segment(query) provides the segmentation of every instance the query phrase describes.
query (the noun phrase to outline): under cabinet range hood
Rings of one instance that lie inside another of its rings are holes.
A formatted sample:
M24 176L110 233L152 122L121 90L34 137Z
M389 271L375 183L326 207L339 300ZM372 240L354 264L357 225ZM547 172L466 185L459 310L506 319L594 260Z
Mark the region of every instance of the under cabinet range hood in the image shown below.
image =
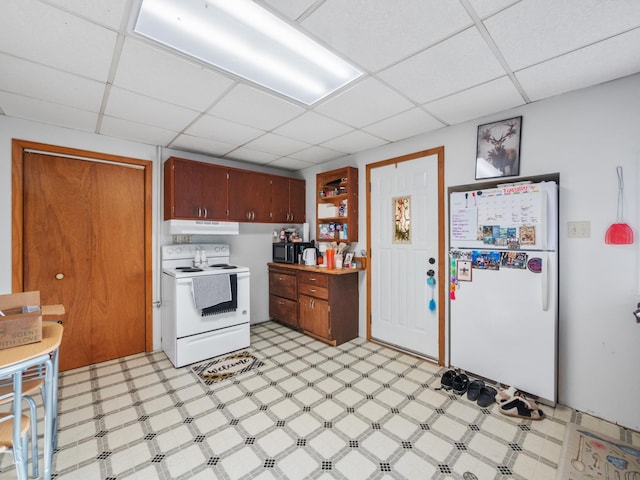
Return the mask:
M165 233L175 235L195 234L200 235L239 235L239 222L227 222L204 220L190 220L172 219L164 221Z

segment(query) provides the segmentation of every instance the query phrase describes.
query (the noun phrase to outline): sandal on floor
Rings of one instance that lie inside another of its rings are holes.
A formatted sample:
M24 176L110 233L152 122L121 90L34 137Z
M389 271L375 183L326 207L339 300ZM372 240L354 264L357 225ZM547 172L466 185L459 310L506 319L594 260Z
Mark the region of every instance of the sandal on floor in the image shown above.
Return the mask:
M451 390L453 385L453 382L457 374L454 370L447 370L443 375L441 379L441 388L443 388L446 390Z
M465 374L460 374L454 378L452 387L455 394L462 395L467 391L469 383L469 377Z
M485 408L492 404L498 392L495 388L488 386L483 386L478 396L477 400L477 404L481 407Z
M519 397L514 397L512 400L503 402L499 409L501 413L507 416L515 417L534 420L541 420L544 416L544 412L540 409L528 407L531 404L524 399Z
M527 397L525 393L512 386L508 388L501 390L496 394L495 399L498 404L503 404L515 398L520 398L524 400L528 408L533 410L537 410L538 406L534 399Z
M467 392L467 396L468 400L475 401L477 400L482 388L484 387L484 382L481 380L474 380L469 384Z

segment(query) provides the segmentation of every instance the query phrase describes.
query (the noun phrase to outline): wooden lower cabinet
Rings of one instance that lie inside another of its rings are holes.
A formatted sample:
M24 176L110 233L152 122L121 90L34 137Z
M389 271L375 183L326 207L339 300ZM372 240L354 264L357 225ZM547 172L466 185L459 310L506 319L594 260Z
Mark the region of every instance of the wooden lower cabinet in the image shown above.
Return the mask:
M298 325L297 283L295 271L288 270L275 267L269 267L269 313L270 317L278 320L297 329Z
M329 320L329 306L328 301L318 299L305 295L298 296L298 303L300 315L300 328L304 331L326 339L331 339L331 324Z
M288 325L301 330L305 333L333 345L338 345L358 337L359 305L357 271L336 271L336 273L326 273L318 269L295 265L288 266L270 263L269 270L270 299L269 312L271 317ZM293 318L294 307L297 317Z

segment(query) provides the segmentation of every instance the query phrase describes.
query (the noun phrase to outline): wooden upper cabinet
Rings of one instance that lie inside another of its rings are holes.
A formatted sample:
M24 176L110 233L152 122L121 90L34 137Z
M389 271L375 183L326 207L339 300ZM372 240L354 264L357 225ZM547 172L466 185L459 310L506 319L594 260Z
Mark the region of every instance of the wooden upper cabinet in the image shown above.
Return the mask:
M174 157L170 157L164 164L164 219L204 219L226 221L270 223L303 223L305 219L305 180L297 179L238 169Z
M233 221L246 222L257 222L268 223L272 220L270 218L271 200L271 188L270 175L261 173L241 170L229 169L229 219Z
M271 183L272 223L304 223L306 216L305 198L306 196L306 184L305 180L276 176L272 176Z
M228 220L228 168L211 164L172 157L164 163L164 218Z
M291 216L290 222L297 223L304 223L306 220L306 184L305 180L297 179L289 179L289 209Z

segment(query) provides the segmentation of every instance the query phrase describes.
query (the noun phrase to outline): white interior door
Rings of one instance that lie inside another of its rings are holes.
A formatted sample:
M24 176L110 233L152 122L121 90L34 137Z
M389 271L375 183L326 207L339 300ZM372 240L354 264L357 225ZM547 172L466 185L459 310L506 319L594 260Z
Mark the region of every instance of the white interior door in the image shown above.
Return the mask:
M371 312L371 339L439 361L439 310L444 306L439 304L438 290L443 287L437 282L433 287L427 284L427 271L432 270L434 280L438 281L439 246L438 155L435 154L373 168L370 174L370 184ZM410 240L406 243L398 243L395 233L396 200L409 198Z

